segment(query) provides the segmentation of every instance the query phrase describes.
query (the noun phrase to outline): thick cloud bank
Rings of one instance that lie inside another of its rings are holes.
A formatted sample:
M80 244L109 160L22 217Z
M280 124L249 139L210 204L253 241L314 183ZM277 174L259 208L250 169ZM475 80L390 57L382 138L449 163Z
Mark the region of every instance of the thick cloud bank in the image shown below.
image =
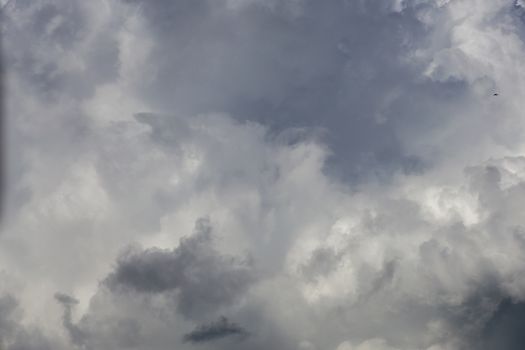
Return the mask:
M2 0L1 4L5 98L6 194L0 239L0 346L1 350L83 349L404 350L523 349L525 345L525 143L525 3L511 0L92 0Z

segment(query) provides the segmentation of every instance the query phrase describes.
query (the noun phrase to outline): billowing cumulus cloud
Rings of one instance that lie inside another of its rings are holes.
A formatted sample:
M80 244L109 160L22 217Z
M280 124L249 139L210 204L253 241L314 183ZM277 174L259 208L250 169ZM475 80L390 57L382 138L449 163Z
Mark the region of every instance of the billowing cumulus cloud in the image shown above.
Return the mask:
M524 4L511 0L326 1L303 0L97 0L88 2L59 0L1 1L5 98L6 192L0 243L0 348L7 350L38 349L228 349L407 350L520 349L524 347L525 253L525 149L524 145L525 39Z

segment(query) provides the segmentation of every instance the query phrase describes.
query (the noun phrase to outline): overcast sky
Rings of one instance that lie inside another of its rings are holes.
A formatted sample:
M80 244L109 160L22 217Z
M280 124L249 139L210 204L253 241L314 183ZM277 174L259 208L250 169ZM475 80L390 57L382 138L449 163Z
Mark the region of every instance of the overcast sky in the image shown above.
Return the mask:
M5 190L0 236L0 350L224 350L522 350L525 340L525 1L515 0L0 0L4 97Z

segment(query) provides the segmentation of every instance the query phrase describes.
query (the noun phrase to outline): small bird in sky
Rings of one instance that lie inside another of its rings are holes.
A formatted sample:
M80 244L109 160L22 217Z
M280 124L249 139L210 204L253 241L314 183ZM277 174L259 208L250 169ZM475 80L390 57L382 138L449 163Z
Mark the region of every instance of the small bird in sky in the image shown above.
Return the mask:
M493 96L499 96L499 94L498 93L494 93Z

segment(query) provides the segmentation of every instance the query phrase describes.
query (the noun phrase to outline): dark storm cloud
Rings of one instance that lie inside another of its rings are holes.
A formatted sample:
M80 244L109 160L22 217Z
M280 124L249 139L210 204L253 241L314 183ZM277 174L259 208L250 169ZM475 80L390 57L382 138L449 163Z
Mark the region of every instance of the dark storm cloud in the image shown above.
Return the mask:
M192 331L184 335L184 341L192 343L199 343L208 342L228 337L234 336L244 338L250 334L243 328L237 324L229 321L225 316L221 316L217 321L201 325Z
M238 295L242 295L256 278L256 272L249 262L226 256L219 255L212 247L211 226L207 220L201 219L196 224L196 229L192 236L181 240L180 246L173 250L149 249L142 251L126 254L119 259L115 272L108 277L106 282L113 290L121 288L129 289L142 293L158 293L178 291L178 309L187 316L206 312L211 312L219 306L234 302Z
M27 16L30 26L19 26L10 16L6 16L3 25L4 34L9 37L17 37L17 41L5 40L4 49L10 53L4 56L6 68L12 72L16 71L26 84L28 88L33 90L36 96L45 100L52 99L56 101L66 96L74 98L84 98L92 94L97 84L108 82L117 77L118 71L118 59L119 51L118 44L113 35L106 34L114 28L96 28L101 33L96 33L90 26L89 14L86 7L75 1L52 0L45 2L35 2L30 5L17 1L11 1L6 6L6 10L12 13L20 12L20 16ZM97 49L83 52L83 45L88 40L92 41ZM82 53L82 61L78 60L77 53Z
M436 311L445 314L450 323L450 327L463 337L465 341L459 349L471 349L494 350L502 349L509 350L522 349L525 342L525 324L525 304L510 297L498 289L498 282L487 279L485 285L479 287L469 298L459 305L451 307L444 307Z
M497 350L501 349L510 350L514 350L523 349L525 342L525 304L522 302L513 301L509 298L506 298L501 301L492 317L488 320L481 334L478 346L479 349L488 350Z

